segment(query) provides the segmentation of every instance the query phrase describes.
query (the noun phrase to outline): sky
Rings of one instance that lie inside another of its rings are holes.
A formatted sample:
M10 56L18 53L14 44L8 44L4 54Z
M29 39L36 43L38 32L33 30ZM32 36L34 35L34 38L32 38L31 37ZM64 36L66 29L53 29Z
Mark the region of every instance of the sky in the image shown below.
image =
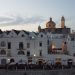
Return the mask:
M75 8L74 10L75 6L75 0L0 0L0 29L5 30L9 30L13 29L20 30L35 31L37 31L37 27L40 25L43 28L45 28L45 25L48 20L49 22L49 18L52 17L53 21L56 23L56 27L60 27L60 22L61 16L64 16L66 21L64 22L66 22L66 26L72 28L70 29L75 30Z

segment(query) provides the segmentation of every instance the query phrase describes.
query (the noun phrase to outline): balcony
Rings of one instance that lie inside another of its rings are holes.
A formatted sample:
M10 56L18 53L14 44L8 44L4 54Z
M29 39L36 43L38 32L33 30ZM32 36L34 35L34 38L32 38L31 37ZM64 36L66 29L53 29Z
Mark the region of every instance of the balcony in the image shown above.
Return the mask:
M7 57L11 57L11 53L7 53Z
M20 49L16 49L19 50L27 50L23 48L18 48Z
M11 53L10 50L8 50L7 55L7 57L11 57Z
M50 49L49 47L48 52L48 54L64 54L68 55L69 54L67 50L62 50L62 48L56 48Z

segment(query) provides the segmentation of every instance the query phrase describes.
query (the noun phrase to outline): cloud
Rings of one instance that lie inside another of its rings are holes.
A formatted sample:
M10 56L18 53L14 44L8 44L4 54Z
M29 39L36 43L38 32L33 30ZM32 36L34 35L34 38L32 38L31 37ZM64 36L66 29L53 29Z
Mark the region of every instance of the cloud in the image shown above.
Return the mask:
M13 19L10 17L0 17L0 22L11 21Z
M26 24L30 24L41 23L45 21L46 20L42 17L38 16L28 17L16 16L11 16L9 17L0 17L0 26L5 26L6 24L6 26L10 25L8 26L13 25L17 25Z

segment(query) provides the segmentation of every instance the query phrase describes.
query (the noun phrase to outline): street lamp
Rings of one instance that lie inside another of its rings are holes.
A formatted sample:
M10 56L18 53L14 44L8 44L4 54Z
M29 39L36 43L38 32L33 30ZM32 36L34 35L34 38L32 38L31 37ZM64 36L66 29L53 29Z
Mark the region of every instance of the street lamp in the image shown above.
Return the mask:
M36 55L37 54L34 54L34 58Z
M8 64L10 61L9 57L7 60Z
M36 62L36 54L32 55L34 56L34 65Z
M9 62L10 64L10 59L8 57L7 61L6 68L8 71Z

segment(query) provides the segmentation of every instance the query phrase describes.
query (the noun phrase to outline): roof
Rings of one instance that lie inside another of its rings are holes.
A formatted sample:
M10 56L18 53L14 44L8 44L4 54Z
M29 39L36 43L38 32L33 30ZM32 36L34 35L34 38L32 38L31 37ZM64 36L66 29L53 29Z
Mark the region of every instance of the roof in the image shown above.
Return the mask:
M11 31L6 31L4 32L8 35Z
M47 32L50 32L54 34L70 34L70 28L44 28L43 30L42 28L40 32L45 32L43 33Z
M21 32L18 30L13 30L17 35Z
M55 28L56 23L53 21L52 22L52 18L50 18L50 20L46 23L46 27L49 28Z
M0 34L2 34L3 33L1 29L0 30Z

